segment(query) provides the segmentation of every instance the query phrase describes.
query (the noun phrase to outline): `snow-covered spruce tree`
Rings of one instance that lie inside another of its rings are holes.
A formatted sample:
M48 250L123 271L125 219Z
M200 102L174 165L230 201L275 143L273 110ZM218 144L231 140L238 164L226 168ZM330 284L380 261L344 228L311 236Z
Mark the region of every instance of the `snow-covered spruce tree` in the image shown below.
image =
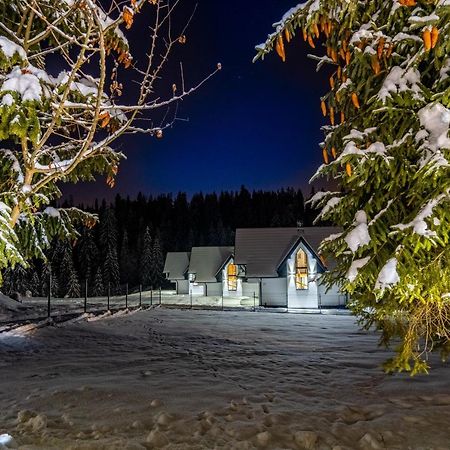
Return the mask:
M342 234L332 236L321 245L325 255L337 257L338 266L328 277L328 281L337 281L351 297L351 306L366 326L376 325L382 332L382 343L387 344L400 337L395 358L386 363L386 370L420 372L428 370L427 353L439 348L445 358L450 350L450 249L449 243L450 220L450 108L450 2L446 0L310 0L288 11L264 44L257 47L258 57L263 57L274 48L282 59L286 60L287 44L298 32L311 47L323 48L325 55L313 56L319 66L331 65L330 90L322 98L321 109L331 124L324 127L325 141L322 145L324 163L316 174L334 179L339 187L338 192L317 193L311 201L322 208L319 219L342 226Z
M97 262L98 258L98 250L93 237L91 229L87 227L83 227L78 240L76 244L78 265L80 270L80 274L82 281L86 280L90 283L94 275Z
M152 271L153 267L153 252L152 239L150 229L147 225L144 235L140 260L140 276L141 282L144 288L153 287L154 279Z
M163 277L164 260L159 236L157 233L153 241L152 251L151 266L151 284L155 287L160 287Z
M81 294L81 288L77 273L75 269L72 264L72 269L70 273L69 279L67 285L67 294L66 294L68 298L79 298Z
M71 246L69 242L66 242L60 268L59 275L58 284L60 288L60 294L62 297L77 298L80 296L80 286L77 272L74 266L73 255L73 251Z
M100 267L99 267L96 272L94 279L94 285L92 291L92 296L97 297L105 295L105 290L103 282L102 272Z
M30 292L33 297L38 297L40 294L40 281L38 273L36 266L35 266L28 268L29 272L29 285L28 287Z
M1 14L0 39L0 139L2 143L0 153L0 269L19 263L23 265L32 257L45 258L44 249L53 236L65 237L76 234L74 221L79 220L91 226L96 218L75 208L57 210L49 206L52 200L60 196L59 183L93 179L96 174L106 174L108 185L113 186L119 163L124 155L113 148L114 142L126 133L143 133L160 139L176 118L176 104L205 82L207 78L191 88L185 86L183 73L169 80L163 71L173 50L186 41L186 26L176 29L170 18L179 3L166 0L127 0L123 2L96 0L9 0L0 2ZM138 13L146 16L152 25L143 27L142 36L137 45L146 48L145 57L136 62L126 35ZM124 71L134 71L133 85L123 84Z
M44 297L48 295L49 285L51 282L51 297L59 297L59 289L58 276L55 275L55 271L51 269L53 265L46 261L43 267L42 273L40 279L41 289L41 293ZM16 266L19 267L21 266Z
M130 253L130 249L128 237L128 234L126 230L124 230L122 240L120 252L120 278L122 283L128 283L132 274L133 270L133 265L132 256Z
M109 285L110 293L114 293L118 288L120 281L119 264L117 252L117 223L114 210L111 208L106 208L100 216L100 241L103 261L102 259L103 282L106 289Z
M22 266L19 265L13 268L11 267L5 270L4 275L4 290L5 294L10 295L16 292L24 296L28 287L27 270Z

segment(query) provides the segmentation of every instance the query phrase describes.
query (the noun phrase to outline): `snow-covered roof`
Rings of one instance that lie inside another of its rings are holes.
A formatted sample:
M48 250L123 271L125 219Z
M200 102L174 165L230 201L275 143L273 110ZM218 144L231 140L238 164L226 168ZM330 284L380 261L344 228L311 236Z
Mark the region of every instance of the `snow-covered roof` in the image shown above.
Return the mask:
M233 256L234 251L234 247L194 247L192 249L189 270L188 269L189 274L195 274L197 282L213 282L217 281L217 275L229 258Z
M163 271L166 275L169 280L181 280L185 279L185 275L187 272L189 266L190 254L189 252L169 252L167 254L164 269Z
M319 247L322 241L326 238L341 231L339 228L331 227L303 227L299 228L258 228L236 229L235 252L235 263L246 265L246 272L248 277L277 277L279 267L293 249L295 245L303 239L315 254L319 255Z

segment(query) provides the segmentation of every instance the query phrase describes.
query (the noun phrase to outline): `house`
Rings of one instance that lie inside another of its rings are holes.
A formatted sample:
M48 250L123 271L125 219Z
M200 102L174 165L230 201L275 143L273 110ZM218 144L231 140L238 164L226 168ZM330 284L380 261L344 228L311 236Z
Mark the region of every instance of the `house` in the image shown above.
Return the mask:
M234 264L241 268L240 280L243 296L258 296L260 305L265 306L296 308L314 308L330 306L341 306L345 304L346 298L337 287L332 287L329 291L321 282L321 275L330 268L320 257L319 252L320 243L327 237L341 230L331 227L302 227L298 228L264 228L238 229L236 232Z
M189 288L188 271L190 259L190 252L168 252L166 258L165 265L163 271L165 275L167 280L168 280L176 285L176 294L189 294Z
M234 270L234 247L212 247L196 247L192 248L188 270L189 288L189 294L203 296L227 296L237 288L237 271Z

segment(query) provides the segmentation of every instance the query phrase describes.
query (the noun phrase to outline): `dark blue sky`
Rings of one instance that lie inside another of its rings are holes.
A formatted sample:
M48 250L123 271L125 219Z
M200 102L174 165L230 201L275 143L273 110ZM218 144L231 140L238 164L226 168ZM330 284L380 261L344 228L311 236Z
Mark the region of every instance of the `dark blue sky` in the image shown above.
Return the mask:
M309 50L299 34L287 48L288 63L283 64L275 54L253 64L254 48L272 29L271 24L294 4L296 0L256 0L221 2L210 0L198 0L198 9L187 35L188 40L179 55L183 60L187 82L193 83L215 68L217 62L222 62L223 70L205 86L182 103L178 114L190 122L180 122L171 130L167 130L163 140L152 139L147 136L129 136L120 144L128 159L121 164L116 186L112 191L107 187L103 178L95 183L63 186L64 193L73 195L75 200L90 201L96 197L110 197L117 193L134 196L139 192L150 194L184 191L190 193L240 189L241 184L251 189L276 189L289 186L300 187L309 192L308 181L322 159L318 144L322 139L320 128L323 122L320 111L319 98L326 89L326 73L315 73L315 62L305 57ZM196 1L183 0L180 11L188 15Z

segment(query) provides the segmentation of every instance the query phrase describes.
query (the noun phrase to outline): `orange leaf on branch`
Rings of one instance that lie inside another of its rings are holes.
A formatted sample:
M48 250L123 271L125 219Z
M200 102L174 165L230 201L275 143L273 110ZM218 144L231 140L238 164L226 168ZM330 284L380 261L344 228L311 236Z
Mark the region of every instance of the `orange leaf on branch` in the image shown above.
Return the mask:
M327 115L327 107L325 101L322 101L321 104L321 108L323 116L326 117Z
M423 37L424 47L426 51L429 51L432 47L432 40L431 31L429 27L428 27L424 30L423 34Z
M125 5L122 15L122 17L125 23L126 27L126 29L130 29L133 23L133 20L134 14L132 9L126 6Z
M352 102L355 108L358 109L360 108L360 105L358 97L356 93L354 91L351 96Z
M329 80L330 85L331 89L334 89L335 85L335 83L334 76L331 76Z
M318 38L320 37L320 33L317 23L314 23L313 26L313 31L317 39Z
M439 39L439 30L435 27L433 25L431 32L431 48L434 49Z
M115 184L115 180L114 177L110 176L108 176L106 182L106 183L110 188L114 188Z
M291 41L292 37L292 36L288 28L286 28L285 31L285 37L287 42L289 43Z
M383 38L380 38L377 49L377 53L378 59L381 59L383 54L385 43L385 38L381 37Z
M350 163L347 163L346 166L346 172L349 177L351 177L353 172L352 169L352 167Z
M337 63L338 61L338 55L335 49L332 48L331 51L331 57L333 61L333 62Z
M281 34L280 34L277 39L276 46L276 51L278 55L279 55L283 62L287 61L286 60L285 50L283 38Z
M379 60L377 56L378 55L373 55L371 61L371 66L375 74L377 75L381 72L381 68Z
M330 121L332 126L336 125L335 124L335 116L334 107L330 107L329 110Z
M105 112L100 113L98 117L99 121L100 119L101 121L100 127L105 128L109 123L111 119L110 113L107 111L103 111Z
M351 53L348 49L345 55L345 59L347 66L350 63L351 59Z

